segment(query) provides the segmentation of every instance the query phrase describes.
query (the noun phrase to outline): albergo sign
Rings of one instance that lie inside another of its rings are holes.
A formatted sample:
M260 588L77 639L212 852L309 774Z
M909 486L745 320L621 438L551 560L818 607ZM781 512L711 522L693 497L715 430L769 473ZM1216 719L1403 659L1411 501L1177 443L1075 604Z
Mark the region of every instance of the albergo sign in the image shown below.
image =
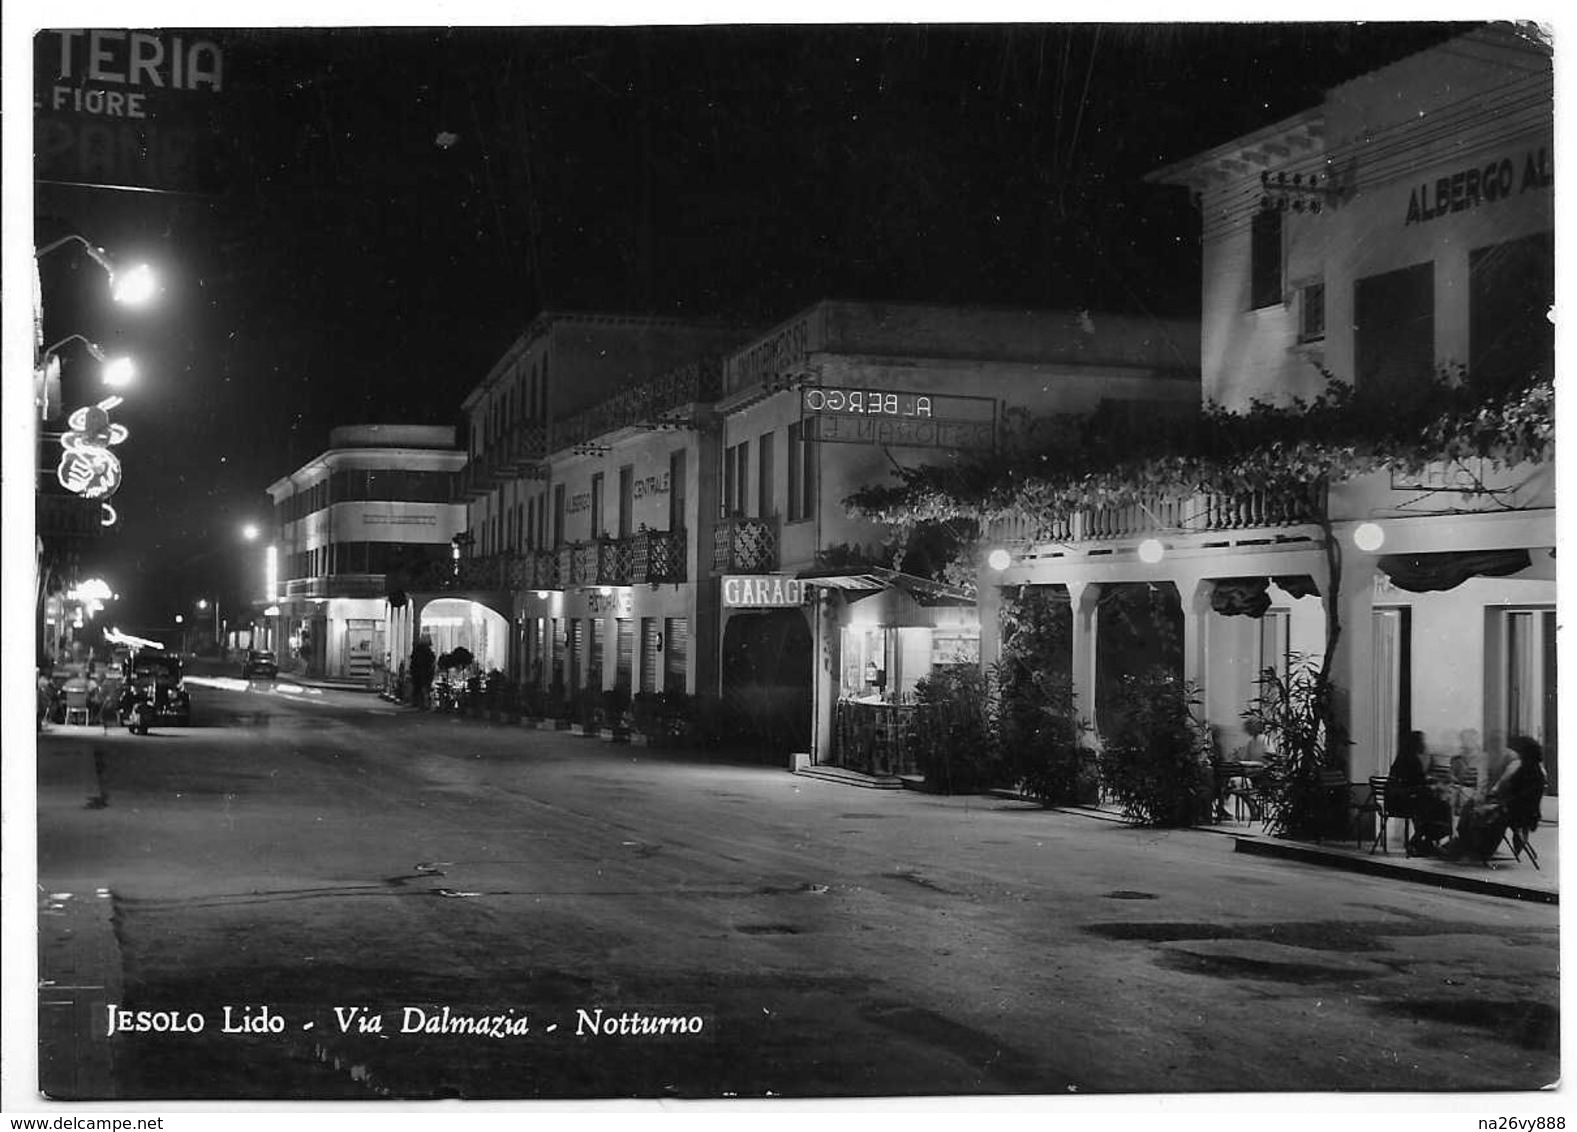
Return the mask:
M801 606L804 602L804 584L800 579L783 575L723 575L722 580L722 605L726 608L772 608Z
M887 390L813 386L802 389L800 396L805 438L812 441L959 449L990 449L995 444L996 400L989 398Z
M1549 148L1541 147L1513 158L1509 156L1455 172L1430 182L1423 182L1411 191L1404 227L1440 218L1447 214L1475 208L1484 203L1493 203L1536 189L1549 188L1553 183L1553 162Z

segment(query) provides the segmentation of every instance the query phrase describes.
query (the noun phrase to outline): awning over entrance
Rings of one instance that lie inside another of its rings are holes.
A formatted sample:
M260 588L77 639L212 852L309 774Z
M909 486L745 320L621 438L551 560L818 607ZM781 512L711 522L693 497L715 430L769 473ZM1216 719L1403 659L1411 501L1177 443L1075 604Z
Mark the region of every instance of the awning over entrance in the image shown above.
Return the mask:
M970 604L975 603L975 594L962 587L881 567L866 567L857 572L820 572L813 570L802 572L798 575L800 580L817 585L846 591L852 600L891 588L901 589L910 595L919 605Z
M1411 592L1432 592L1450 590L1475 576L1503 577L1520 572L1531 564L1531 558L1526 549L1497 550L1431 553L1405 555L1386 555L1379 558L1378 566L1398 588Z

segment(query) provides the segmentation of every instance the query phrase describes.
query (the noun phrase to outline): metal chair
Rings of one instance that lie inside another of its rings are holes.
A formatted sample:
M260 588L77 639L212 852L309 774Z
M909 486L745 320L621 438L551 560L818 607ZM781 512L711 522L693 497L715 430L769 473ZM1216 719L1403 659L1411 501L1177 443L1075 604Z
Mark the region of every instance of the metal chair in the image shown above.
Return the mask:
M90 719L89 702L89 694L87 689L71 689L67 688L64 694L65 711L64 722L69 725L73 722L74 717L79 717L81 725L87 725Z
M1524 855L1537 871L1541 871L1537 853L1529 839L1533 831L1532 827L1522 827L1510 826L1503 835L1502 841L1509 847L1515 859L1520 861Z
M1333 813L1338 811L1346 832L1353 835L1356 848L1361 842L1361 837L1356 830L1357 820L1356 816L1348 820L1348 813L1355 809L1351 796L1351 785L1345 771L1338 768L1326 768L1319 772L1320 788L1325 797L1327 805ZM1333 822L1333 828L1338 823Z
M1388 809L1386 799L1386 789L1389 781L1388 776L1369 776L1368 783L1368 795L1358 806L1354 814L1353 823L1355 828L1366 814L1376 815L1376 829L1369 851L1371 856L1377 847L1388 855L1388 822L1392 816L1400 817L1404 824L1404 851L1407 856L1411 856L1410 840L1411 812L1393 816Z

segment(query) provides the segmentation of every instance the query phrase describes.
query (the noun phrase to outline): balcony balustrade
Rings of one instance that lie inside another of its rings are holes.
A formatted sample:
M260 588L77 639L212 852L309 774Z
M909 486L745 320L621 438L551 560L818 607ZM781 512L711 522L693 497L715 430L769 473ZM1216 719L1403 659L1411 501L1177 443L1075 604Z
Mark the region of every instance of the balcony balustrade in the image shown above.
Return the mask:
M779 559L779 541L776 520L740 517L731 517L719 521L714 532L713 562L712 567L714 573L756 573L776 570Z
M1122 506L1085 508L1036 522L1026 518L1001 518L988 524L989 538L995 541L1023 544L1101 542L1144 537L1161 533L1199 534L1293 526L1320 521L1326 504L1323 489L1315 485L1301 485L1294 488L1226 493L1196 493L1184 496L1160 497Z
M504 433L485 453L491 476L501 479L531 475L544 463L547 453L547 431L543 425L527 424L513 427Z
M632 537L632 558L630 580L632 584L675 582L685 581L687 552L685 532L681 530L666 532L647 530L638 533Z
M665 414L689 404L714 400L720 394L721 370L718 359L704 359L677 367L649 381L621 391L590 408L554 423L550 440L544 443L555 451L590 442L595 438L624 428L658 424Z

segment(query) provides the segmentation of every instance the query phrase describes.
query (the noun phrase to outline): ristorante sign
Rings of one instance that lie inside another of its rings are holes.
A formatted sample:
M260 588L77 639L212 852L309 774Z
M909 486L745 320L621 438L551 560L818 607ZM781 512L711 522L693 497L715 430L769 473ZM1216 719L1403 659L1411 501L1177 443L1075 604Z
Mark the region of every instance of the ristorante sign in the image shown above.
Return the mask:
M827 442L858 443L904 447L928 447L966 449L990 449L995 444L996 400L987 398L900 391L817 386L801 390L801 408L805 439Z
M218 44L190 33L114 30L56 29L39 32L34 43L35 93L35 177L42 181L113 188L208 193L221 189L218 156L221 134L211 118L225 84L224 54Z

